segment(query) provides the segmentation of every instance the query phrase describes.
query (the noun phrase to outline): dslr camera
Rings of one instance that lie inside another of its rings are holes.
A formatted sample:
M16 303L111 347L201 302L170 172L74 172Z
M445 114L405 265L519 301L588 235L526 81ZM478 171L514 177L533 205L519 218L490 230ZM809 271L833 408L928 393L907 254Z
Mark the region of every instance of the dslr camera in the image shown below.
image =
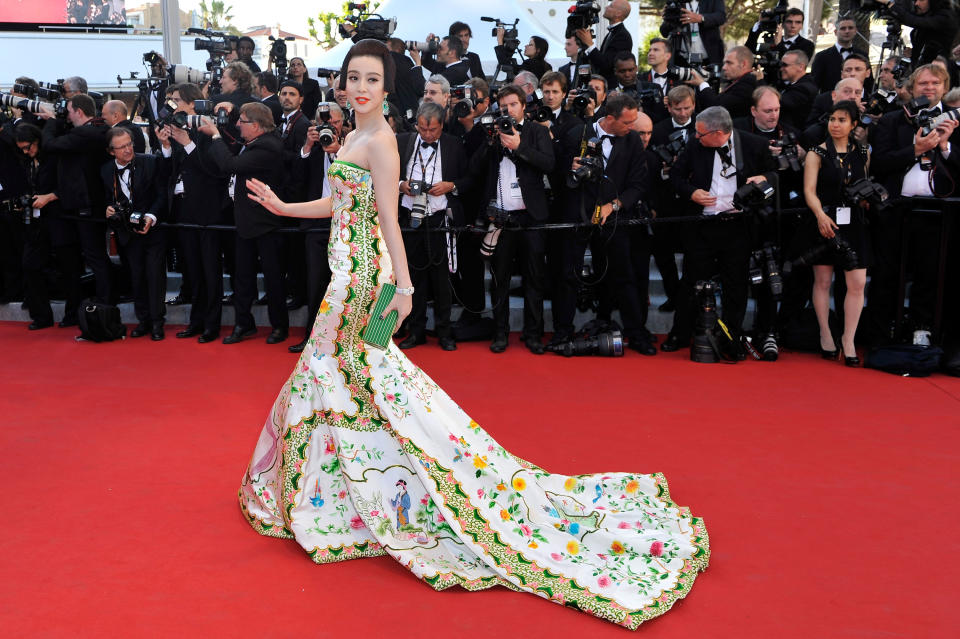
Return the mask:
M546 122L551 120L553 115L552 110L543 104L542 96L543 96L542 90L538 88L535 93L527 97L527 103L525 107L525 118L538 122Z
M323 147L327 147L333 144L338 140L339 136L336 130L330 122L331 116L329 103L319 103L317 110L318 123L314 128L319 135L319 144Z
M24 224L28 225L32 223L33 201L33 197L29 195L21 195L16 197L0 201L0 214L5 215L13 215L19 217Z
M812 265L826 255L830 255L843 270L850 271L858 268L858 255L845 239L838 234L831 238L823 238L815 245L794 259L784 263L782 271L785 276L790 276L796 267L804 267Z
M666 168L671 167L676 158L685 147L684 133L681 129L670 134L666 143L652 147L652 151L656 154Z
M758 286L766 281L772 300L779 301L783 296L783 278L780 272L779 261L779 249L771 243L766 243L762 248L752 252L749 261L749 277L751 285Z
M773 206L775 191L774 187L764 180L758 183L749 182L745 184L736 191L733 198L733 202L734 206L746 212L756 213L762 218L766 218L775 211Z
M778 166L777 171L783 171L789 169L793 171L799 172L802 168L797 151L797 140L795 134L791 133L784 133L781 138L771 143L771 146L780 149L780 153L774 156Z
M875 182L870 177L864 177L844 187L844 197L847 202L858 203L865 201L869 203L871 207L874 211L882 211L888 206L889 194L887 190L881 185Z
M454 116L458 119L467 117L472 113L475 106L472 96L473 87L469 85L458 85L451 88L450 95L452 100L457 100L453 107Z
M146 225L147 218L144 212L134 211L129 203L118 203L113 204L114 212L113 218L123 223L132 231L143 231Z
M578 188L583 182L598 182L603 173L604 167L604 161L602 151L602 143L600 139L593 137L585 142L581 153L579 163L579 168L571 169L567 178L567 187L573 189Z
M583 119L590 102L592 100L596 109L599 105L597 103L598 97L595 90L587 86L583 87L569 92L570 104L571 112L578 117Z
M424 219L427 215L427 199L429 190L434 186L422 180L409 181L409 187L413 201L411 206L410 227L415 229L420 227Z
M439 51L440 39L435 37L425 41L404 41L404 45L407 50L413 50L431 55L435 55Z
M397 26L396 18L384 19L381 15L368 12L368 5L364 3L347 3L348 15L344 16L338 28L342 38L351 39L355 42L364 39L374 39L384 42L390 39Z

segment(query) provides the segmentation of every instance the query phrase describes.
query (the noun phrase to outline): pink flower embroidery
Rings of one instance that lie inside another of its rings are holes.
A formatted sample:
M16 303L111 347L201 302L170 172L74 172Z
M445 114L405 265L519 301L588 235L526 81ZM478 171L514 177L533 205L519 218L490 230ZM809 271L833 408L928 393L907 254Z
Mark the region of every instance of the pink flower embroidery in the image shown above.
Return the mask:
M488 445L488 451L494 451L495 449L496 448L492 445Z
M555 560L555 561L559 561L562 560L562 556L558 553L551 553L551 558Z
M597 581L598 585L602 588L609 588L611 584L611 580L608 576L604 575L599 577Z
M378 510L375 510L371 511L370 515L374 517L378 517L379 516L379 512Z
M525 524L521 524L519 527L525 536L529 536L528 537L532 535L532 529L529 525Z
M351 528L359 530L365 527L363 520L359 516L355 516L351 519L350 524Z
M659 557L663 555L664 547L663 542L659 541L655 541L651 543L649 554L654 557Z
M630 524L622 521L618 523L618 529L627 529L631 528Z
M342 500L345 499L347 494L346 491L340 491L337 496L338 498Z
M437 521L440 522L444 522L445 520L444 516L440 513L438 513L437 517Z
M457 437L451 434L448 437L450 441L457 442L459 441Z
M420 501L421 504L426 505L429 503L429 498L428 496L424 496Z
M599 558L602 560L606 560L607 558L607 556L606 555L601 553L597 553L598 558Z
M481 488L482 489L478 489L477 493L479 498L481 498L481 499L485 497L485 491Z

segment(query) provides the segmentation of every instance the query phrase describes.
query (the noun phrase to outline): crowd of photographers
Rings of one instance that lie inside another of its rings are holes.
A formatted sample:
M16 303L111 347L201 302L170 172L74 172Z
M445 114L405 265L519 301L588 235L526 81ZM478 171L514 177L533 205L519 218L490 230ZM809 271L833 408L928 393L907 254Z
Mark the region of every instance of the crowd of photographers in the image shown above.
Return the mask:
M400 349L427 342L427 305L432 299L438 346L454 351L458 340L486 338L495 354L508 349L510 278L519 271L523 301L522 343L533 353L619 354L625 346L647 356L658 353L647 326L650 257L659 268L674 324L660 350L692 347L693 359L753 356L774 361L783 332L798 333L811 299L821 353L858 364L852 341L928 340L938 316L957 312L952 299L941 310L936 288L957 273L940 266L941 218L908 215L921 202L956 196L960 159L956 152L958 52L942 34L945 19L956 34L955 17L933 0L878 8L913 29L915 59L889 55L874 78L869 59L857 49L853 16L836 21L837 45L813 55L813 43L800 36L804 14L781 3L763 13L744 44L725 50L718 28L727 21L723 0L666 3L660 37L651 41L642 74L626 27L630 3L615 0L601 13L609 28L598 43L591 28L601 16L594 2L579 2L571 12L565 45L566 64L552 70L546 41L534 35L521 51L516 25L495 20L497 75L485 77L467 23L455 22L444 37L402 42L378 16L343 26L345 35L384 40L396 61L396 86L383 113L397 132L401 162L400 213L415 292L413 312L402 329ZM129 290L138 322L130 336L164 340L165 309L170 302L191 304L189 324L176 337L219 340L223 303L235 307L235 326L222 343L233 344L256 334L252 306L265 303L272 329L268 344L289 339L288 311L305 305L315 318L330 278L326 250L329 220L297 222L299 232L246 197L246 179L259 178L289 202L329 196L326 172L351 128L350 104L329 72L324 90L299 57L287 61L282 40L275 41L268 72L255 67L252 41L237 40L223 49L197 41L212 54L207 74L169 67L155 53L143 56L152 71L132 113L123 101L91 98L82 78L68 78L54 88L23 77L3 100L13 113L0 132L0 189L4 301L22 299L32 318L31 330L54 326L50 295L67 299L61 327L78 324L85 266L92 273L95 301L114 302ZM911 284L908 324L897 310L902 252ZM173 254L184 279L178 299L165 301L166 273ZM838 327L828 313L832 267L846 275L836 281ZM749 340L743 325L751 290L757 304ZM553 334L545 343L544 299L552 300ZM869 268L869 319L857 333ZM595 316L579 333L573 322L578 309ZM112 236L123 267L119 273L107 253ZM229 274L232 294L224 297L223 272ZM713 308L721 293L721 322Z

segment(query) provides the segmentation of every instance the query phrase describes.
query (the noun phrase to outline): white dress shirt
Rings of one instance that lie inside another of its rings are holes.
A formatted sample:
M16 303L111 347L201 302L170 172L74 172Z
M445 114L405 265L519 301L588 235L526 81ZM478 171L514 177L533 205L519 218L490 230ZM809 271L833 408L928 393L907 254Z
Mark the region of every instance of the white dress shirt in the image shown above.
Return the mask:
M901 196L907 196L934 197L932 186L932 171L922 171L918 157L917 160L904 177L901 190ZM949 157L951 150L951 146L948 141L947 151L941 153L945 159ZM939 103L932 108L938 108L943 111L943 103Z
M733 197L737 189L737 182L734 170L736 163L736 150L733 144L733 136L729 141L731 167L726 171L732 176L726 177L722 176L723 164L719 150L714 150L713 173L709 193L717 198L714 205L704 207L703 211L704 215L713 215L733 209Z
M415 143L415 147L407 166L407 181L414 181L421 180L429 184L435 184L442 180L442 159L440 151L440 145L438 139L436 149L422 147L423 140L418 134ZM428 195L427 202L428 209L427 215L448 209L447 195L436 196ZM411 210L413 203L413 197L409 195L402 195L401 206Z

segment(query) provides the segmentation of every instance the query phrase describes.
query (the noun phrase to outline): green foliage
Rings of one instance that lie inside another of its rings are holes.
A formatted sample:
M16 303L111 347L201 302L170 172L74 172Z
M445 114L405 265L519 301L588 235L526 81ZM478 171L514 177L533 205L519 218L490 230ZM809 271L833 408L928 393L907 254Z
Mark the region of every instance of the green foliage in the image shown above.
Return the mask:
M650 46L653 39L662 37L658 30L653 30L642 35L642 46L639 48L637 62L639 71L644 71L649 70L649 66L647 64L647 56L649 52Z
M205 28L226 32L237 35L241 32L232 24L233 16L231 12L233 8L232 5L227 6L223 0L213 0L208 4L205 0L201 0L199 7L200 14L200 18Z
M308 34L313 38L325 49L330 49L342 40L338 29L338 25L342 18L350 13L348 9L349 2L343 2L341 12L321 12L315 17L307 17L308 27ZM369 13L375 13L381 2L377 0L373 0L368 3L368 9Z

